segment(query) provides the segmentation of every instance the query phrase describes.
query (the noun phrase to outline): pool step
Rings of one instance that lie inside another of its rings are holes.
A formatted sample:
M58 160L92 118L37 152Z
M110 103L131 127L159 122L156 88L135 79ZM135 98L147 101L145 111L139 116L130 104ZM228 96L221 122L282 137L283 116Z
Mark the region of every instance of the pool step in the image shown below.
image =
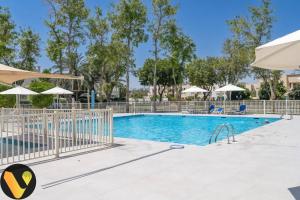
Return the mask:
M213 141L216 142L217 142L217 139L221 132L225 129L227 130L227 140L229 145L230 143L230 137L232 137L232 142L236 142L234 135L235 137L235 130L232 124L228 123L224 123L226 124L221 124L217 126L217 127L212 134L210 138L209 143L210 145Z

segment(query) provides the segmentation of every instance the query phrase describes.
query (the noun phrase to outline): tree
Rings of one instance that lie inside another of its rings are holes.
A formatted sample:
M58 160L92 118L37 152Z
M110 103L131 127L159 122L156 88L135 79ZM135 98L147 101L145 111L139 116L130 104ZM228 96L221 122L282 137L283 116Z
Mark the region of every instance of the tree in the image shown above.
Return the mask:
M17 34L15 31L15 24L12 22L11 15L8 9L1 6L0 7L0 62L9 65L13 63L15 56L15 45Z
M16 95L0 95L0 107L11 108L15 106L16 102ZM4 85L0 85L0 92L7 90L12 88L12 87Z
M253 61L255 57L255 48L260 45L264 43L269 41L271 37L271 32L273 25L274 19L273 15L273 11L271 7L271 0L262 0L262 5L259 7L249 7L250 16L250 20L249 18L239 16L232 20L228 21L228 23L234 35L234 41L244 48L246 48L248 52L248 57L245 62L249 65ZM257 68L253 68L252 72L253 72L256 78L261 79L266 83L269 84L270 92L270 97L272 100L278 98L275 91L279 82L278 75L280 75L280 72Z
M194 85L198 86L209 91L208 93L204 93L204 99L206 99L210 95L213 90L215 85L220 81L218 74L217 68L219 67L220 63L220 59L218 58L213 57L209 57L206 59L197 59L193 60L190 64L187 65L187 76L191 84Z
M260 99L269 100L271 99L271 93L270 84L266 82L262 82L260 88L259 93L259 97ZM279 99L283 99L284 96L287 90L286 89L284 85L283 81L280 81L277 85L276 83L275 94L278 100Z
M300 84L295 84L293 88L289 94L289 98L292 99L296 100L300 100Z
M173 6L170 4L170 0L152 0L152 7L153 17L152 22L149 27L149 31L150 31L152 35L153 47L154 65L153 72L153 90L154 96L153 109L155 113L156 111L156 107L157 87L157 65L159 60L159 56L161 52L161 43L163 39L164 33L166 29L168 24L177 11L177 7Z
M183 33L181 29L177 27L174 21L170 21L167 26L166 31L164 34L162 43L165 48L166 48L168 56L171 61L171 65L173 68L173 79L174 83L173 84L175 88L177 101L181 100L182 84L185 77L185 72L186 64L190 62L194 57L195 59L195 54L196 47L192 39ZM180 76L177 79L176 76ZM174 73L178 73L177 75Z
M40 56L40 50L39 45L40 39L39 35L35 33L34 33L30 28L21 30L20 35L17 40L20 47L19 54L18 53L19 60L16 66L21 69L32 71L35 71L36 69L37 58Z
M135 89L131 91L131 96L130 94L131 98L132 98L136 100L138 99L142 99L143 97L147 96L148 92L146 89Z
M167 88L173 85L174 77L173 73L174 67L172 67L172 62L168 59L163 59L158 61L156 65L157 69L156 73L157 83L157 87L158 85L157 91L159 95L159 100L162 101L163 94L164 94ZM139 82L140 80L141 85L149 86L153 84L153 77L154 79L153 72L153 68L156 62L152 59L147 59L144 64L144 65L138 72ZM179 73L174 74L176 75L175 80L176 78L177 82L180 77Z
M104 72L103 80L104 78L103 90L106 96L107 100L110 100L112 92L115 87L120 87L122 86L122 82L121 78L124 74L126 71L126 60L127 60L126 56L128 52L128 50L126 46L122 43L118 41L112 41L110 45L108 47L109 50L108 57L109 62L108 62Z
M236 39L227 39L224 44L223 48L224 56L222 65L220 65L223 75L223 77L224 85L229 84L237 84L239 80L246 77L249 73L249 64L248 49L246 45L242 44Z
M95 83L98 82L101 90L105 95L108 102L111 98L111 95L114 88L115 87L120 85L120 78L124 75L126 62L126 55L128 55L128 50L124 44L118 40L113 38L109 39L109 33L110 28L108 23L107 18L102 17L102 12L100 8L96 8L96 15L88 20L88 27L90 43L88 47L87 56L87 63L83 67L81 71L84 75L89 88L90 89L94 89Z
M54 67L58 69L61 74L64 70L68 70L68 73L74 75L79 75L79 68L82 63L82 56L79 49L85 41L84 23L85 23L89 13L89 11L86 7L84 0L47 0L48 4L50 8L50 19L46 21L46 24L49 29L49 37L46 50L49 58L55 63ZM72 90L76 90L80 87L74 83Z
M32 104L34 107L39 108L45 108L49 106L53 103L53 95L33 95L31 98ZM53 88L55 85L49 82L45 81L35 80L30 83L29 88L30 89L33 91L38 92L38 93Z
M87 86L90 90L94 90L95 83L98 82L101 86L103 83L103 72L108 61L108 43L109 25L107 19L102 16L102 10L98 7L95 12L95 16L91 17L87 20L88 36L90 44L88 45L88 49L86 55L86 62L80 70L83 75L84 75Z
M231 98L229 99L234 100L250 99L251 95L251 91L242 84L237 84L237 86L245 89L245 91L232 91L231 94Z
M130 78L129 80L130 72L134 66L134 57L133 59L134 48L138 47L140 43L147 41L147 36L144 31L147 20L147 10L145 6L140 0L119 0L121 1L113 6L113 11L109 15L111 22L112 28L114 29L113 38L123 41L126 45L128 50L126 61L126 102L130 101L129 100L129 84ZM129 112L129 105L127 102L126 107L126 111Z

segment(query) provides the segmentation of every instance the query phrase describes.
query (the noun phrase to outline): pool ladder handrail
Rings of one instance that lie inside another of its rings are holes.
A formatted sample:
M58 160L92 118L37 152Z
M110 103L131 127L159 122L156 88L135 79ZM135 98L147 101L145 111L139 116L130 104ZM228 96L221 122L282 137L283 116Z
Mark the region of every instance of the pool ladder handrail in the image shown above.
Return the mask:
M227 140L229 145L230 143L230 134L232 137L232 142L236 142L235 137L235 130L232 124L228 123L224 123L226 124L221 124L217 126L217 127L214 131L210 138L209 143L210 145L214 136L215 136L214 142L217 142L217 139L219 135L222 131L222 130L226 128L227 132Z

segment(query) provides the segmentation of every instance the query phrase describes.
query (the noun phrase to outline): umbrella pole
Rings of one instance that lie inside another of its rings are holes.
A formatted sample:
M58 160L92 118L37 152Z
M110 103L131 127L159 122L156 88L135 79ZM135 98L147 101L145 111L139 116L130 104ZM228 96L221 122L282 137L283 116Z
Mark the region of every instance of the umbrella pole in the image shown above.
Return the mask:
M224 115L226 111L226 102L225 95L226 97L226 92L224 92Z

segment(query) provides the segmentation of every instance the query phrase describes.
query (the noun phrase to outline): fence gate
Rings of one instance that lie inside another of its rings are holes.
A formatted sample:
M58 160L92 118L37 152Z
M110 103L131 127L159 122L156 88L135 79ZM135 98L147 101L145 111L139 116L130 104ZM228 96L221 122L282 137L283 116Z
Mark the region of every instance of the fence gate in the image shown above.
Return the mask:
M58 157L62 153L94 147L113 144L113 113L111 109L95 110L73 110L51 111L44 110L44 112L29 111L28 109L25 113L21 110L15 110L12 112L8 112L0 116L0 165L2 165L41 157L52 156Z

